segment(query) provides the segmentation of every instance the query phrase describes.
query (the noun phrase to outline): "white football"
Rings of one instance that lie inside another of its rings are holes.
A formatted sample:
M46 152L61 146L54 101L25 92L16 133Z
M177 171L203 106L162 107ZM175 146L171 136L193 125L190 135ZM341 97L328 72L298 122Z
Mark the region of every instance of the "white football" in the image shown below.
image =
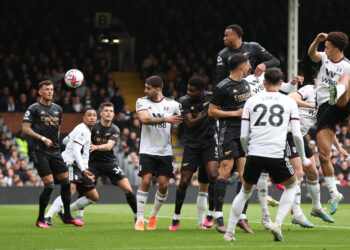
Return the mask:
M66 72L64 79L67 86L72 88L76 88L82 85L84 80L84 78L83 74L80 70L76 69L71 69Z

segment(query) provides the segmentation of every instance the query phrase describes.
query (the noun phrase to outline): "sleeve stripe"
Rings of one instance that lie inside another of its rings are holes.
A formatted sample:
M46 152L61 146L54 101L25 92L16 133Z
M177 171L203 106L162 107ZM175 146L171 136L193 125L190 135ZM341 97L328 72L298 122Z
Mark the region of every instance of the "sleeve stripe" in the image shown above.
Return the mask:
M251 119L247 118L243 118L242 116L241 120L245 120L249 121Z
M303 101L304 99L304 98L302 94L298 91L297 92L301 97Z
M80 143L74 140L74 142L82 146L85 146Z
M291 120L301 120L298 118L293 118L292 116Z
M143 110L149 110L145 108L143 109L136 110L138 111L136 112Z

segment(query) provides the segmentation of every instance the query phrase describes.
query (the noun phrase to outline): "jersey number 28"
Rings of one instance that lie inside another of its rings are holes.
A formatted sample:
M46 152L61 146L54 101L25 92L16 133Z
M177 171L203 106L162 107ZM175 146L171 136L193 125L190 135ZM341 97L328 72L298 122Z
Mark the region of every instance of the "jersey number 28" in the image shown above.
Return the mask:
M272 105L269 110L270 114L268 121L272 126L276 127L280 126L283 122L283 118L282 115L284 112L284 110L282 106L278 104L274 104L276 105ZM258 110L262 110L262 112L257 120L254 125L255 126L265 126L267 122L263 122L262 120L266 114L267 113L267 109L266 105L262 104L258 104L253 108L253 112L257 112Z

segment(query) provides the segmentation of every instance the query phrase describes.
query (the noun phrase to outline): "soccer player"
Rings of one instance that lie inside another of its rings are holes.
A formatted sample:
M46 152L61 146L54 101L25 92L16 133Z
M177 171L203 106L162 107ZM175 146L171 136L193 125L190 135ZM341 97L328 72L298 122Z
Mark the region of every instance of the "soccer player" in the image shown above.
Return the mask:
M319 33L310 46L308 52L309 57L315 62L322 62L318 78L318 83L316 91L318 112L317 110L317 133L316 138L322 170L326 184L331 196L330 202L331 206L330 211L331 215L335 213L338 209L339 202L343 199L343 195L339 193L336 186L333 167L330 161L330 151L334 140L336 124L345 120L350 115L350 93L349 82L350 64L349 60L344 57L344 51L348 44L348 36L342 32L332 32L328 33ZM317 51L318 45L326 40L325 47L325 51L321 52Z
M105 102L100 105L100 121L96 123L91 132L91 139L89 163L89 170L94 175L96 180L102 174L108 177L113 185L117 185L122 189L126 196L126 199L134 214L136 216L137 207L136 202L136 198L128 180L119 166L117 162L116 157L113 152L113 148L119 140L120 131L118 127L112 123L114 116L114 105L109 102Z
M238 53L245 55L249 58L249 60L251 67L251 73L254 73L254 75L259 76L269 67L278 67L280 63L278 59L271 54L259 44L255 42L242 42L243 33L243 29L238 25L234 24L226 27L223 40L224 42L225 48L218 53L216 69L216 83L218 83L228 76L230 73L229 58Z
M174 175L172 161L173 161L170 130L172 124L180 124L183 119L181 115L180 107L179 103L173 100L163 97L162 93L163 85L162 79L158 76L151 76L145 80L145 91L146 96L138 99L136 103L136 109L138 117L142 124L139 154L140 154L139 174L141 177L141 183L137 191L137 220L134 227L135 231L144 231L144 212L148 196L148 191L151 184L152 176L156 174L158 185L158 189L156 193L153 207L146 230L156 230L158 212L166 199L167 195L169 180Z
M52 102L54 90L52 81L46 80L39 83L39 89L40 101L30 105L24 115L22 129L23 133L33 138L33 146L34 150L33 154L33 160L39 174L44 184L44 188L39 199L39 214L36 225L41 228L47 228L51 227L46 222L44 216L45 210L48 204L54 185L54 175L59 183L61 184L61 195L65 211L66 211L62 222L73 224L76 226L83 226L83 222L72 218L70 211L70 202L71 198L70 187L70 183L68 177L68 170L61 156L59 148L59 143L60 127L62 115L62 108L58 105Z
M212 93L204 91L205 84L203 78L196 76L190 79L188 85L187 95L180 98L179 102L183 105L181 111L185 122L184 145L185 143L182 162L180 183L176 191L175 212L172 222L168 230L173 231L178 229L180 222L180 213L185 197L187 188L191 181L193 174L199 168L198 178L199 184L199 191L197 200L198 220L197 229L206 229L205 224L204 226L208 195L208 182L214 187L217 176L218 164L218 157L216 153L216 142L214 137L215 131L214 127L215 123L214 119L208 116L209 101L211 101ZM213 207L210 206L206 226L211 227L211 223L213 216ZM212 193L209 194L212 198L214 195L213 188L211 188Z
M76 126L63 140L63 144L66 144L66 149L62 153L62 157L64 161L68 166L69 170L69 177L71 184L71 192L73 196L77 189L80 197L70 206L72 212L77 210L81 210L92 203L96 203L98 199L98 194L94 184L94 177L88 169L88 165L91 137L91 131L97 120L97 114L95 110L90 108L83 111L83 122ZM49 225L55 225L51 222L51 218L62 208L62 200L60 195L55 200L46 214L45 219ZM60 218L62 218L63 213L59 213ZM78 218L82 221L82 216Z
M243 167L245 162L245 154L242 148L239 138L240 138L241 116L244 104L250 96L250 92L249 83L244 79L249 73L251 67L247 56L240 54L235 54L230 58L229 63L231 71L229 76L222 81L215 87L212 100L210 102L208 113L211 117L219 119L218 150L220 161L219 174L215 186L215 223L217 231L224 233L226 230L223 219L222 206L223 206L226 190L227 181L229 177L235 161L236 161L237 169L240 174L240 178L242 178ZM246 232L253 233L243 218L240 221L239 226Z
M234 230L245 203L251 196L253 189L253 185L257 183L262 170L266 170L272 178L274 182L283 184L286 188L283 193L281 199L275 222L270 226L270 230L277 242L283 240L281 229L281 225L292 205L296 191L294 170L286 164L284 156L288 126L290 122L295 141L304 166L309 166L310 162L305 156L303 148L303 141L300 129L299 117L297 104L293 99L278 92L280 86L282 82L281 77L281 71L277 68L271 68L266 71L264 84L266 88L266 92L262 92L250 98L245 104L242 116L241 136L240 136L243 149L247 154L247 160L244 167L243 180L243 187L240 192L233 201L227 230L224 236L224 241L234 241Z

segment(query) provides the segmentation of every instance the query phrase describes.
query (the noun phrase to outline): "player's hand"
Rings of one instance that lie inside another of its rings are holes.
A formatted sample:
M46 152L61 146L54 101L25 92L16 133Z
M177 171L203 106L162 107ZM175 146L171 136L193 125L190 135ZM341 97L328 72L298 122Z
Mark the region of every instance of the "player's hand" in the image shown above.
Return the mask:
M316 109L316 104L314 103L309 103L309 108L314 109Z
M328 36L328 34L326 33L319 33L316 38L317 43L318 42L322 42L326 40Z
M89 170L85 170L82 172L85 177L88 178L93 182L95 182L95 177Z
M97 145L95 145L91 143L90 146L90 153L96 150L97 150Z
M298 76L294 76L292 82L291 80L290 84L294 85L298 83L301 83L299 84L303 85L304 79L304 77L302 76L296 75Z
M232 111L233 113L232 117L241 117L243 113L243 108L240 109L236 111Z
M258 65L257 64L256 70L255 68L254 74L256 77L260 76L264 71L265 73L266 67L267 66L263 63L262 63Z
M338 148L340 156L343 156L345 159L349 157L349 156L348 152L344 149L345 148L339 147L339 150Z
M174 116L170 116L165 118L165 122L173 124L179 124L183 122L183 118L182 115L172 115Z
M311 167L312 163L308 158L304 158L303 160L302 158L302 163L303 167Z
M47 148L49 148L53 146L53 144L52 140L51 140L47 138L46 139L44 142L44 144L45 144Z

